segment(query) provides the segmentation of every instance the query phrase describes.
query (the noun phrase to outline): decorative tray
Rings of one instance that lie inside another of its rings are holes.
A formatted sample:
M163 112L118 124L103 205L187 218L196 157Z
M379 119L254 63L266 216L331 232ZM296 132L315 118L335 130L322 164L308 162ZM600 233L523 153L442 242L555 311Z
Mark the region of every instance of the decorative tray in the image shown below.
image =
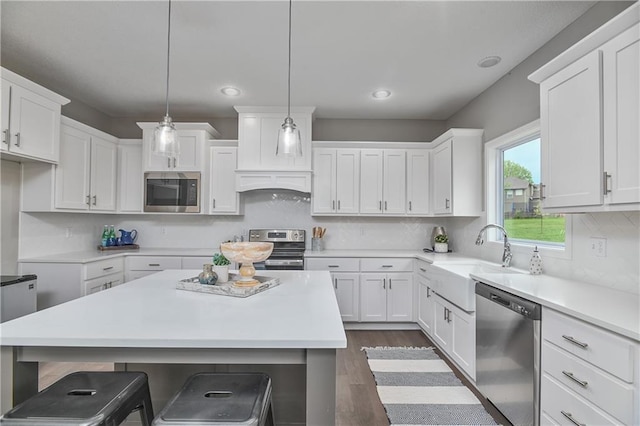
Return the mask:
M198 277L194 277L182 280L177 283L176 289L205 293L245 298L272 288L280 284L279 278L260 276L256 275L253 278L259 281L259 284L251 287L241 287L234 285L234 281L241 278L239 274L229 273L229 281L224 283L212 285L202 284L199 283Z
M141 247L137 244L127 244L129 245L113 246L106 246L108 247L102 246L97 246L98 251L108 251L129 250L136 250L140 248Z

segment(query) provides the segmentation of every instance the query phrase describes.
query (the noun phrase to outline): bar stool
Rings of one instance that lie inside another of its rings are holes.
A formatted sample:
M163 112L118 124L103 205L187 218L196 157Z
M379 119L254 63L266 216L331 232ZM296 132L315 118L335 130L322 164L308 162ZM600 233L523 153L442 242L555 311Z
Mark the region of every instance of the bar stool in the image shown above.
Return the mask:
M262 373L198 373L189 377L181 389L177 392L152 423L153 426L176 426L180 425L199 426L236 426L240 425L255 426L275 425L273 414L271 394L272 389L270 376Z
M31 425L46 426L112 426L121 424L132 411L139 410L142 426L149 426L153 418L153 413L148 384L147 374L140 372L75 372L64 377L34 396L13 408L0 417L0 425L5 426Z

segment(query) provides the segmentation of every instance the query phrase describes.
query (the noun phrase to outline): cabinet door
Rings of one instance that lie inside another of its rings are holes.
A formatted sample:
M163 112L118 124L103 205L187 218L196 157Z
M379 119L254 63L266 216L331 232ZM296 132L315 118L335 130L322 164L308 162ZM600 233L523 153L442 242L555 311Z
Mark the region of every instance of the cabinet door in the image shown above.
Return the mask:
M359 187L360 181L360 150L354 149L338 149L336 152L336 168L335 191L336 207L337 213L346 214L354 214L359 212L359 201L360 191Z
M406 150L384 150L384 162L383 169L384 177L383 182L384 214L404 214L406 211Z
M434 309L435 309L433 300L434 296L432 289L431 289L429 280L423 277L418 275L418 285L419 283L418 294L419 298L418 305L418 322L421 327L429 336L433 336L433 324L435 317Z
M0 82L1 86L0 91L1 96L0 111L0 151L7 151L9 147L9 140L10 136L9 123L10 97L12 84L3 79Z
M180 146L180 152L175 162L172 161L173 168L171 169L178 171L198 171L201 169L202 163L200 147L205 142L202 140L202 132L200 131L178 130L178 138Z
M450 353L453 359L471 378L475 379L475 346L476 342L475 337L475 314L469 314L456 308L455 306L449 306L450 311L449 315L452 334Z
M320 214L334 213L336 210L336 149L317 148L313 150L313 188L312 192L313 204L313 213Z
M91 136L91 177L90 182L91 210L115 211L116 207L116 182L117 160L117 148L116 144L100 138L96 136Z
M441 348L448 353L450 353L451 337L451 327L447 319L447 315L448 311L447 304L444 300L437 296L433 297L434 307L433 337Z
M210 213L238 213L238 206L239 196L235 188L235 172L237 165L237 147L213 147L211 150L211 196Z
M16 153L53 162L57 162L59 158L60 120L60 105L54 102L14 84L11 89L10 129L11 135L10 150Z
M90 157L91 137L86 133L79 130L66 126L62 126L61 132L60 159L56 167L55 190L56 194L55 199L55 208L68 209L85 210L89 209L90 197L90 168L91 164Z
M387 321L392 322L409 322L413 321L413 274L408 273L387 274Z
M367 214L381 214L383 211L382 201L383 203L383 150L363 149L361 153L360 184L360 213Z
M387 318L386 313L387 305L386 301L387 295L387 289L386 291L387 282L385 274L361 274L360 279L360 320L364 322L375 322L386 321Z
M601 113L602 109L601 90L600 51L595 51L573 63L541 83L541 174L543 187L542 202L543 208L601 205L603 201L602 172L602 136Z
M606 201L611 204L640 202L640 170L638 163L640 156L640 127L638 123L640 115L640 24L637 24L603 46L604 142L605 173L611 177L607 184L610 193L606 194Z
M407 201L406 212L410 215L427 215L429 211L429 150L407 150Z
M122 212L141 212L143 204L143 184L142 161L142 144L137 145L120 145L118 148L119 152L118 165L118 193L119 201L118 210Z
M351 321L359 321L359 310L360 280L359 274L353 273L336 273L332 275L334 283L334 287L342 320L346 322Z
M434 214L450 214L452 211L451 203L452 197L452 151L453 140L449 139L448 141L444 142L433 150L432 155L432 169L433 173L432 184L432 189L433 197L432 201Z
M154 154L152 150L154 134L154 130L143 130L144 140L143 155L145 156L144 169L146 171L165 171L173 168L172 159L168 157Z

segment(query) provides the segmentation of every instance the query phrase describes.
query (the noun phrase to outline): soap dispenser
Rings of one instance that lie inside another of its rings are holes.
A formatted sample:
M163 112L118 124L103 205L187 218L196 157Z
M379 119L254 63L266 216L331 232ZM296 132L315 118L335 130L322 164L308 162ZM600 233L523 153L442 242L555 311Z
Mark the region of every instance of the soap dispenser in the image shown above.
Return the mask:
M539 252L537 246L535 246L532 256L530 260L529 267L530 274L535 275L543 274L542 273L542 260L539 254Z

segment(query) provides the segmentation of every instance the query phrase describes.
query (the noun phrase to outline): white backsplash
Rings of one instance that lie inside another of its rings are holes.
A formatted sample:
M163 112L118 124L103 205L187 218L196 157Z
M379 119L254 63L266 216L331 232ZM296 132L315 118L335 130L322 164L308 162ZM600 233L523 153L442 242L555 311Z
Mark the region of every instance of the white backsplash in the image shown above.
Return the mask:
M244 216L142 215L106 215L71 213L42 213L21 215L21 238L20 257L37 257L73 251L95 250L104 224L113 224L126 230L137 229L139 233L137 243L144 247L210 248L215 253L220 242L231 239L236 235L247 235L250 228L302 228L309 233L314 226L326 227L325 249L410 249L419 250L426 246L433 226L445 226L450 237L451 248L456 252L494 262L500 262L501 248L485 246L479 247L474 244L478 231L486 222L484 218L452 218L448 219L426 218L311 217L310 212L310 199L308 195L289 191L263 191L243 193ZM573 243L571 259L543 256L545 274L616 288L624 291L640 294L640 212L573 214ZM607 257L595 257L589 250L590 237L607 238ZM513 266L526 269L531 253L514 253ZM310 237L306 245L310 248Z

